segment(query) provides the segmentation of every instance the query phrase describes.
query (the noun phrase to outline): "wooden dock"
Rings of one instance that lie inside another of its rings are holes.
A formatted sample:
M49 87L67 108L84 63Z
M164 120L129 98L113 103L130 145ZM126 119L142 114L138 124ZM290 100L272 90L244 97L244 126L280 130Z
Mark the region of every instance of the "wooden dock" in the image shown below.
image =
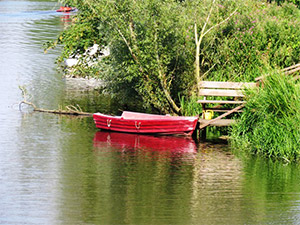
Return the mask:
M248 88L263 87L263 81L264 77L260 76L255 79L255 82L231 82L209 81L202 81L200 84L200 89L198 95L204 99L196 101L202 105L202 118L199 119L199 125L198 129L202 130L204 137L206 134L206 127L211 126L222 127L226 126L230 126L235 123L235 120L229 119L223 119L227 116L233 113L241 112L246 102L244 99L243 89ZM300 63L295 65L285 68L281 70L284 74L288 75L293 74L299 74L293 78L296 79L300 79ZM224 111L224 113L213 119L205 119L205 112L210 111L219 113ZM230 105L235 107L224 108L224 106Z
M256 87L256 83L234 82L228 82L206 81L201 81L201 88L199 91L199 95L205 99L203 99L196 101L202 105L202 117L199 121L199 125L198 129L201 130L201 134L202 138L206 139L206 128L209 126L214 126L221 127L228 126L232 125L235 121L231 119L225 119L225 117L237 112L241 112L245 104L243 92L244 88L252 87ZM215 112L219 113L224 112L214 119L210 119L210 115L206 119L206 113L210 113L212 114ZM234 106L228 108L229 105ZM223 106L227 106L226 108ZM209 97L209 99L206 98Z
M198 123L199 121L199 125L198 128L201 132L200 134L202 139L206 139L207 131L206 127L207 128L209 126L222 127L226 127L230 126L236 122L234 119L220 119L214 120L216 119L211 120L207 120L199 118Z
M237 112L241 112L244 106L245 102L243 92L244 88L252 87L256 87L256 83L236 82L229 82L207 81L201 81L201 88L199 91L199 95L205 99L203 99L196 101L202 105L202 117L199 121L199 128L202 133L202 137L205 138L206 136L206 128L209 126L214 126L218 127L231 126L235 121L232 119L225 119L225 117ZM213 114L214 112L221 113L219 116L213 119L208 118L204 115L208 112L210 112ZM227 107L230 105L234 107ZM226 108L223 106L227 106ZM206 98L209 97L209 99Z

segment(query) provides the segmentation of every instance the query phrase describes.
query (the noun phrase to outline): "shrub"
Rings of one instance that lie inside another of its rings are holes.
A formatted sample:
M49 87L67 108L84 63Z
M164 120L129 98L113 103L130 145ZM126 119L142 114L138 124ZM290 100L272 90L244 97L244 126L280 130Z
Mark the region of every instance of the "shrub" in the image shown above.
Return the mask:
M299 62L300 46L300 30L298 28L300 24L300 11L295 5L286 3L279 7L275 4L267 4L255 1L246 1L240 5L239 12L222 30L218 35L218 39L213 49L216 49L218 53L214 60L217 64L207 78L211 80L252 81L256 77L260 76L263 70L270 66L274 68L284 68L290 66ZM209 48L207 54L214 55Z

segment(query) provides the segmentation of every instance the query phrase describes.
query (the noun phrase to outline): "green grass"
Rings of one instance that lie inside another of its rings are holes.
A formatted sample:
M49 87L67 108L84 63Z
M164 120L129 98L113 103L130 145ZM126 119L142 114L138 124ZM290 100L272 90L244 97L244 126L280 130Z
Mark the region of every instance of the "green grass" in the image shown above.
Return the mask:
M300 135L300 87L292 78L273 71L272 75L268 76L265 81L264 87L256 90L246 90L246 97L247 101L244 112L236 124L232 128L230 134L233 147L241 149L248 153L261 155L272 158L278 158L290 161L298 159L300 155L300 149L299 145Z
M202 109L201 104L197 103L198 98L196 96L192 96L189 98L188 99L183 96L179 96L181 109L181 112L183 116L196 116L202 113Z

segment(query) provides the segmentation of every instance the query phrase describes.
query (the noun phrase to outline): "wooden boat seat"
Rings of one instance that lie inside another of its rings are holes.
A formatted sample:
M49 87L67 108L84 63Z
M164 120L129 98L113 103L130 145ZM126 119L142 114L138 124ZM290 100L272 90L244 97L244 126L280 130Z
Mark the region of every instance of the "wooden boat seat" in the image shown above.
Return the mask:
M169 115L161 115L151 114L147 114L135 112L123 111L122 116L121 114L121 118L126 119L143 120L147 120L151 119L155 120L160 119L164 119Z

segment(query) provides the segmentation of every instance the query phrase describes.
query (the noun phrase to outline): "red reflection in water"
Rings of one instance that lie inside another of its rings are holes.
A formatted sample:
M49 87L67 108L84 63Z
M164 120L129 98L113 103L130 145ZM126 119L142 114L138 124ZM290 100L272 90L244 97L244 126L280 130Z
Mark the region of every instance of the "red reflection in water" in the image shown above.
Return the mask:
M64 15L60 17L62 22L65 23L71 23L72 21L72 20L69 14L65 15Z
M128 150L133 150L131 149L137 150L142 149L148 151L159 152L184 153L196 153L197 149L196 145L193 139L189 137L165 136L158 136L144 135L123 133L113 132L100 131L95 134L94 139L94 146L97 148L101 148L107 146L111 146L116 148L121 151Z

